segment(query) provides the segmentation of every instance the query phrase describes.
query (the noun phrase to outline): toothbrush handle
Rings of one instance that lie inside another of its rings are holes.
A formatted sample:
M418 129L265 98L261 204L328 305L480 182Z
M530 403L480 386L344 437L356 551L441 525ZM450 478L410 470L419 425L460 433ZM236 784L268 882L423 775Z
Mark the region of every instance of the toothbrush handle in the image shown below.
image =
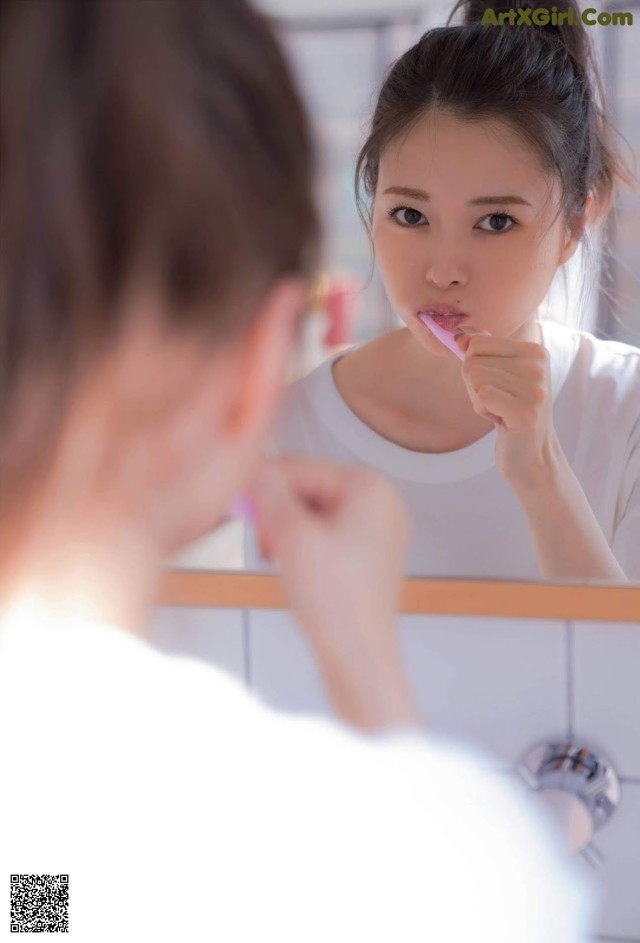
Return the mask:
M421 321L425 324L438 339L461 360L464 360L465 355L458 346L452 334L441 327L428 315L423 314L419 316Z

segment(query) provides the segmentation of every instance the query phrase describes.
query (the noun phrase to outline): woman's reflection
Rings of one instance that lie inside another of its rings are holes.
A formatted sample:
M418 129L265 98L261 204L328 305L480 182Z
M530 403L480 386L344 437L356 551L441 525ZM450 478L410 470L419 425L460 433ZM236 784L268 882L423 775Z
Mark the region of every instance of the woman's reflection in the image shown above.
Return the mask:
M599 79L584 27L518 32L515 57L500 57L501 30L479 29L474 59L487 67L472 70L469 55L460 56L455 29L431 30L396 62L381 90L370 131L356 162L356 190L388 298L404 326L332 357L290 386L273 437L274 449L373 467L391 477L406 499L414 525L407 572L427 576L624 581L640 579L640 349L558 323L541 307L554 277L586 237L585 226L605 223L618 185L633 180L611 142L610 126L595 104ZM458 359L417 316L426 312L455 337L464 360ZM249 531L244 545L247 569L265 568L255 532ZM362 185L371 202L367 208L359 197Z

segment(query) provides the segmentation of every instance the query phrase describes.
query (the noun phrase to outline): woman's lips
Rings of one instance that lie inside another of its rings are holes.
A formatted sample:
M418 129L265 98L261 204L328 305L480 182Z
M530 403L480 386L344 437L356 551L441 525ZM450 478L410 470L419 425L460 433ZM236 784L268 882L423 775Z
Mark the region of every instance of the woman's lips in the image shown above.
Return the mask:
M454 333L460 324L461 324L468 319L468 315L442 315L427 311L420 311L417 319L421 320L419 315L424 314L428 315L433 321L448 332Z

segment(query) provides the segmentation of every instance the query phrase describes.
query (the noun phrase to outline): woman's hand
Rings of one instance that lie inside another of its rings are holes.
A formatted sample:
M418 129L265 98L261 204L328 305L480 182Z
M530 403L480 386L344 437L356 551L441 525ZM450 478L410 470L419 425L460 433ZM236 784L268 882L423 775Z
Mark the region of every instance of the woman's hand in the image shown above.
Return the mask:
M264 459L260 471L270 473L270 478L258 476L247 493L256 503L261 542L278 561L281 581L291 610L316 655L335 709L345 721L364 728L421 723L410 693L398 647L397 620L410 534L410 520L401 495L384 476L366 467L352 467L287 455L272 459Z
M557 462L560 452L560 448L553 422L549 355L545 347L536 343L495 337L486 332L459 336L455 340L466 355L462 365L462 373L475 411L481 416L494 422L498 430L498 439L496 447L496 465L505 478L513 485L524 485Z
M404 574L410 531L409 517L400 494L384 476L366 467L352 467L290 455L263 460L260 472L248 494L254 498L258 515L258 527L269 552L280 563L282 581L293 612L311 633L320 631L319 643L327 645L344 645L350 632L366 633L371 623L388 622L390 636L400 601L400 584ZM353 655L366 640L363 635L353 646Z

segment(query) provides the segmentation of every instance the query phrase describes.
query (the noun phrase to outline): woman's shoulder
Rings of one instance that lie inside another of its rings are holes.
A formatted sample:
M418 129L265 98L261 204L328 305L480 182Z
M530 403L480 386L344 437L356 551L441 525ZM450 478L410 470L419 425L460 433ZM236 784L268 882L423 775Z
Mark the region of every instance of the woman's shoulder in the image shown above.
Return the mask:
M338 350L318 363L302 367L291 374L278 407L267 450L274 454L288 450L303 451L310 445L319 417L330 411L334 395L332 371L332 364L342 353Z
M354 344L334 349L325 357L321 360L296 372L290 380L283 395L280 411L282 415L290 415L301 409L302 405L309 402L318 403L329 400L333 400L335 396L335 376L334 365L340 360L342 370L348 361L352 365L355 356L357 360L366 352L367 344L362 345Z
M278 413L278 418L291 417L304 408L303 404L312 397L322 397L326 395L329 389L332 377L331 371L333 363L340 354L333 353L321 361L304 367L296 371L290 377L282 397Z
M592 331L585 328L566 324L550 319L542 320L545 339L556 352L556 356L563 356L570 361L570 375L577 379L587 377L594 383L612 381L620 388L626 388L640 398L640 347L613 338L597 337Z
M557 402L557 419L573 425L579 417L580 427L602 443L614 441L621 447L623 443L638 443L640 435L640 348L611 338L598 338L588 330L556 322L544 323L544 339L550 350L552 381L555 393L563 391Z
M540 320L546 332L553 336L557 342L574 343L577 349L589 352L595 357L605 360L620 357L627 358L636 363L640 357L640 347L633 344L608 337L596 337L592 330L582 326L568 324L555 320L551 317L546 317Z

